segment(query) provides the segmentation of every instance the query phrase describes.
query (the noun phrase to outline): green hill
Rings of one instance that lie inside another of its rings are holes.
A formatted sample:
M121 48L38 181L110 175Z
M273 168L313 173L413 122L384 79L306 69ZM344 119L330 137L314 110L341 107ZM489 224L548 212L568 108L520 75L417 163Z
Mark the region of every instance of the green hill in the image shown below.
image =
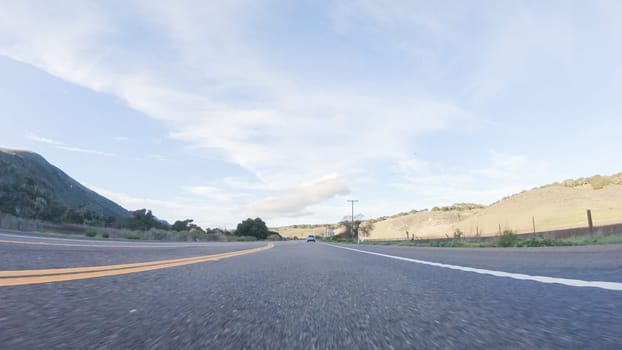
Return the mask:
M111 222L118 218L131 216L128 211L112 201L98 194L82 185L58 168L49 163L41 156L33 152L13 150L0 148L0 212L8 213L20 217L58 222L93 223L102 223Z

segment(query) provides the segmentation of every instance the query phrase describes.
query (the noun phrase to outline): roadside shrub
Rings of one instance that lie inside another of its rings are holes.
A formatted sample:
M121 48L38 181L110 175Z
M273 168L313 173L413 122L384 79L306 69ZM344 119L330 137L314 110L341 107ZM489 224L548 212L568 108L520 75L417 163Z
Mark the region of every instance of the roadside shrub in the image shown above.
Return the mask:
M88 231L84 234L88 237L95 237L97 234L97 232L93 231Z
M271 241L278 241L282 240L282 237L280 235L276 234L273 234L269 235L266 239L266 240Z
M140 237L136 235L132 234L130 234L126 236L126 238L132 240L136 240L140 239Z
M429 246L432 247L455 248L466 247L470 247L469 243L458 241L460 240L444 240L442 241L435 241L430 243ZM419 244L414 244L417 245Z
M257 241L257 238L253 236L232 236L229 238L233 241L237 241L241 242L248 241Z
M453 236L454 241L461 241L463 234L463 232L458 228L454 231Z
M517 246L518 242L518 238L516 234L515 234L510 230L505 230L501 236L499 238L497 242L497 246L500 247L513 247Z
M589 181L591 185L594 190L598 190L603 188L611 183L611 179L609 177L605 177L598 175L597 175L590 178Z
M545 239L541 237L536 237L534 238L530 238L525 240L521 240L519 243L520 248L521 247L535 247L550 246L553 244L552 243L550 239Z
M584 245L588 245L597 244L598 242L598 240L594 238L590 237L586 237L588 238L584 238L582 242Z
M109 238L109 233L103 233L102 236L104 238Z
M330 238L331 241L345 243L352 243L356 241L352 238L347 237L346 238L344 234L339 234Z
M205 239L208 241L212 241L225 242L227 241L227 236L223 234L217 233L209 233L205 235Z
M520 240L518 244L519 247L535 247L558 246L569 246L576 245L575 243L568 241L556 239L551 239L540 237L534 237L528 239Z
M174 240L173 235L173 234L178 232L171 232L152 228L148 232L147 230L147 235L148 239L155 240Z

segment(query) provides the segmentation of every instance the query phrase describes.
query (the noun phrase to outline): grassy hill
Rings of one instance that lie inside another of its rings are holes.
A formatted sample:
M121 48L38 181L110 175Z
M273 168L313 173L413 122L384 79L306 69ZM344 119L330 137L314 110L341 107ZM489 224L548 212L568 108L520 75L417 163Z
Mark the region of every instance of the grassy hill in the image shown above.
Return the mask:
M572 179L523 192L505 198L489 206L484 206L473 204L458 204L447 207L436 207L432 210L412 211L389 217L373 219L374 228L368 239L405 239L414 235L417 239L451 237L458 228L466 237L481 236L492 236L498 234L500 226L502 231L508 229L520 233L533 232L533 221L537 232L566 228L587 227L587 209L591 209L594 225L604 225L622 222L622 173L611 176L595 176L588 178ZM320 234L326 232L326 225L317 225L304 228L285 227L277 229L281 234L288 237L296 236L301 237L311 233Z
M274 228L270 229L277 232L283 237L294 238L292 237L305 238L311 234L321 236L331 231L336 233L340 232L338 225L333 224L329 225L297 225Z
M99 221L113 220L113 218L128 217L130 214L126 209L90 190L70 177L61 170L47 162L44 158L33 152L13 150L0 148L0 212L8 213L19 217L61 222L71 222L76 220Z

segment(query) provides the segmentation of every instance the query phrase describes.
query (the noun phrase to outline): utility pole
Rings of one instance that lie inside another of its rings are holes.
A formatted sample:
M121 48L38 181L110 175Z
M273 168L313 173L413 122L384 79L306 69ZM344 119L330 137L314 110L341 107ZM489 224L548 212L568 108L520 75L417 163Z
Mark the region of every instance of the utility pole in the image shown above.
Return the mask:
M351 226L352 235L353 233L354 235L354 203L359 201L357 200L348 200L346 201L351 202L352 206ZM357 233L357 244L359 244L359 238Z

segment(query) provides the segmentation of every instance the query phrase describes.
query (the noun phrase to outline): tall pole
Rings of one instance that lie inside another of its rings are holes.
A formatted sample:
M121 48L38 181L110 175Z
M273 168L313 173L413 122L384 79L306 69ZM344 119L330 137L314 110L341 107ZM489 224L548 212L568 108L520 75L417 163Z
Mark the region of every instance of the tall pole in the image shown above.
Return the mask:
M352 206L351 226L351 230L353 235L354 235L354 203L359 201L357 200L348 200L346 201L351 202ZM359 244L359 238L357 233L357 244Z

